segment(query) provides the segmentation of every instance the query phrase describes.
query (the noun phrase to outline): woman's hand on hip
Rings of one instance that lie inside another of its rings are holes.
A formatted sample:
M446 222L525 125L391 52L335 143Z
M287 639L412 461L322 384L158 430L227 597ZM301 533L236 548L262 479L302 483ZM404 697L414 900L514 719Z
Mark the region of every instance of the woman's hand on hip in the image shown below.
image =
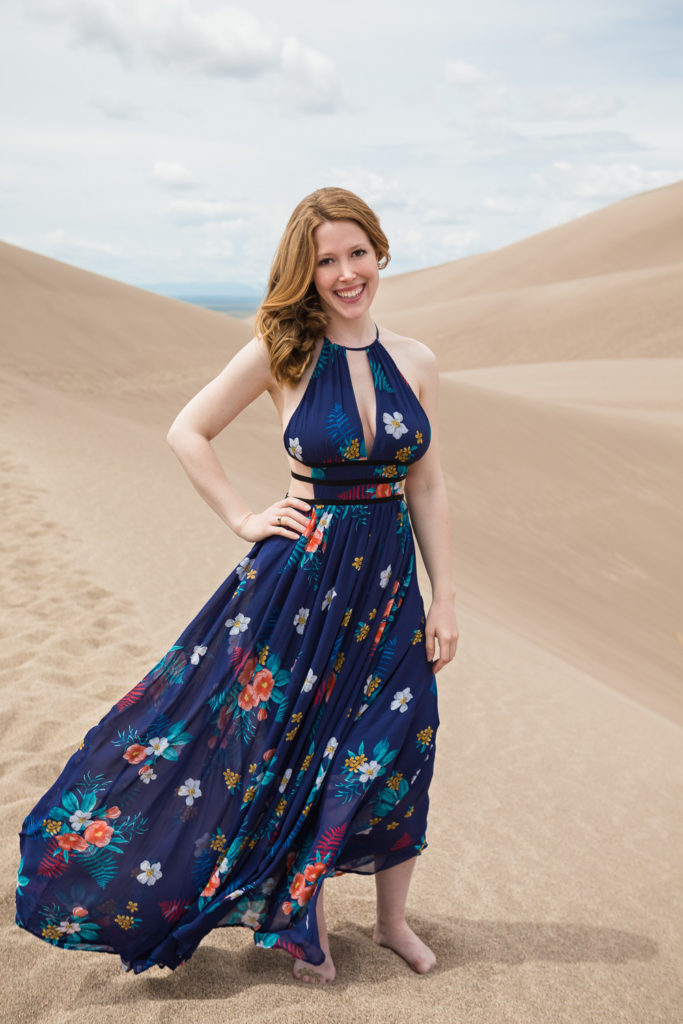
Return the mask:
M309 518L305 513L310 513L311 506L305 500L294 497L287 496L276 502L260 513L249 513L241 521L235 531L243 539L252 542L256 542L272 535L277 535L297 539L304 533L309 523Z

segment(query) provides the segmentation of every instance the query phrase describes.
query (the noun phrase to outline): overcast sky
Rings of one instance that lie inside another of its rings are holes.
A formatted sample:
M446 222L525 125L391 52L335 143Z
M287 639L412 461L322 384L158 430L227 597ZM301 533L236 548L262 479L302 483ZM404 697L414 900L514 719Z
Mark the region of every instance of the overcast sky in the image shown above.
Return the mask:
M22 0L3 4L0 13L3 126L1 136L0 235L4 240L135 285L192 281L214 287L263 286L279 236L294 205L312 189L331 184L352 188L376 208L391 245L390 274L493 249L582 215L623 197L683 179L683 5L663 0L519 0L374 0L264 2L230 7L213 0Z

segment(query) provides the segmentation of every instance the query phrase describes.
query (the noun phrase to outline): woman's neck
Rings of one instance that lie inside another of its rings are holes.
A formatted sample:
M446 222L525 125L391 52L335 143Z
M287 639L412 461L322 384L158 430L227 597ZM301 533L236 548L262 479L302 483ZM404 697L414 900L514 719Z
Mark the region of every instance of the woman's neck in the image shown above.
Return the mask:
M329 339L339 345L353 347L359 347L370 343L375 339L377 332L377 327L369 314L358 321L350 321L340 317L330 317L325 333Z

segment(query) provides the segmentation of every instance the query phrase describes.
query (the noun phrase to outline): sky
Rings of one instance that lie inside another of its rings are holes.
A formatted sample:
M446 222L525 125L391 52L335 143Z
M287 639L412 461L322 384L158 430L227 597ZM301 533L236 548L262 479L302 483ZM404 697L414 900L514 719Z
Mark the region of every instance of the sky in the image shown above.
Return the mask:
M0 239L142 288L171 283L237 294L263 288L278 240L296 203L315 188L332 184L352 189L373 206L389 239L392 259L386 274L412 270L496 249L624 198L683 178L683 6L668 0L518 0L400 0L255 2L237 7L212 0L25 0L0 6L0 75L3 131L0 140Z

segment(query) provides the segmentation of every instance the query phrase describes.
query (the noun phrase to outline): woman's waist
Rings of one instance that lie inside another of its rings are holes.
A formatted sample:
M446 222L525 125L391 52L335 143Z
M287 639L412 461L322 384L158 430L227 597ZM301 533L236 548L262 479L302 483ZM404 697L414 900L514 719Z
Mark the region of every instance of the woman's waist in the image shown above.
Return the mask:
M328 464L321 466L301 466L310 471L305 474L291 470L292 479L288 494L318 504L352 504L404 500L407 467L384 463L364 463Z

